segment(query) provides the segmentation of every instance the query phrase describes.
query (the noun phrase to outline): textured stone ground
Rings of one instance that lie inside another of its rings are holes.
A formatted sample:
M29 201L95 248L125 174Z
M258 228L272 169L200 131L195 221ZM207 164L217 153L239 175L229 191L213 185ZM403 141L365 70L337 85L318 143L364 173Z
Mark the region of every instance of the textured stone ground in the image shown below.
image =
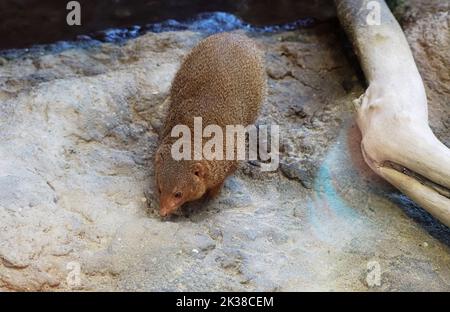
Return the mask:
M355 66L347 58L338 24L332 21L307 29L276 34L251 34L266 50L269 94L258 123L281 125L282 161L279 171L264 174L252 163L243 163L237 173L228 180L222 194L216 199L188 205L180 216L161 222L154 197L152 160L165 110L163 103L182 56L205 35L191 32L171 32L144 35L123 45L105 44L88 48L70 48L55 52L51 49L19 53L17 57L0 57L0 289L7 290L244 290L450 290L450 231L374 175L363 162L359 148L360 135L353 121L352 100L361 94L364 88ZM444 143L450 145L450 56L449 14L439 10L408 21L406 32L427 87L432 127ZM370 288L366 280L373 261L380 267L381 285ZM80 284L71 282L76 264L80 266Z

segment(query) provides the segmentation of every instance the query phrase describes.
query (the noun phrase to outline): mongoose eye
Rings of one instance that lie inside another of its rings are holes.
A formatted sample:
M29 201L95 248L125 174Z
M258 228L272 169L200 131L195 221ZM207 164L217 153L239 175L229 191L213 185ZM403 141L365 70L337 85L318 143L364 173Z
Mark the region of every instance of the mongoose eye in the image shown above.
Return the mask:
M175 198L181 198L182 197L182 193L178 191L179 192L175 192L174 194Z

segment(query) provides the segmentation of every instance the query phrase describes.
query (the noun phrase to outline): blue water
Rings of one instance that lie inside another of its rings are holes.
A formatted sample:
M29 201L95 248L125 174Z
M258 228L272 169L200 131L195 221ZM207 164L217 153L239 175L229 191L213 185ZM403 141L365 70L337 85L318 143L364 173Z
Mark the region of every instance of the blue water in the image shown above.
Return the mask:
M110 29L86 36L80 36L80 39L86 40L93 39L109 42L118 42L144 34L148 32L180 31L187 30L210 34L227 31L231 31L239 29L243 29L252 32L275 32L293 30L312 26L316 21L312 18L307 18L284 24L279 25L261 26L255 26L244 22L233 14L222 12L216 12L212 13L203 13L196 16L195 18L182 21L170 19L160 23L148 24L144 26L135 26L123 29Z
M135 38L149 32L153 32L158 33L168 31L178 31L189 30L203 33L207 35L227 31L231 31L241 29L251 32L258 33L274 33L282 31L286 31L309 27L313 26L317 21L313 18L305 18L289 23L266 26L257 26L246 23L233 14L222 12L215 12L213 13L201 13L194 18L180 21L171 19L158 23L149 24L141 26L137 25L125 28L112 28L85 35L79 35L75 41L61 41L51 44L36 45L30 48L4 50L0 51L0 56L9 59L24 56L30 53L58 53L64 50L72 48L86 48L98 45L104 42L116 43L120 44L129 39Z

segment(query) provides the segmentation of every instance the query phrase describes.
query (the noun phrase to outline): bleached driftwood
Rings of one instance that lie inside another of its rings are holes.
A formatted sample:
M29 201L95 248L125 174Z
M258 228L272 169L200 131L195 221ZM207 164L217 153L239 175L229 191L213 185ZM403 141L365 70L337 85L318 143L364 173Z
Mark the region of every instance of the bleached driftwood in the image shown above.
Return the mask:
M352 0L334 0L340 21L352 42L368 83L367 91L357 101L357 122L362 134L361 148L365 160L372 170L396 187L446 225L450 227L450 150L436 138L429 126L427 100L422 80L403 32L384 1Z

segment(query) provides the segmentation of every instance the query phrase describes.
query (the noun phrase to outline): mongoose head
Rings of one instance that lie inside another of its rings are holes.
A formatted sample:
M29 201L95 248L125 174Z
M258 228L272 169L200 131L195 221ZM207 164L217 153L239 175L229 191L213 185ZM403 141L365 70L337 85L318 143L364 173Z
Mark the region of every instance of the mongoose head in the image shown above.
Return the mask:
M186 160L175 160L172 158L170 144L163 144L158 149L155 159L155 170L156 184L159 194L160 210L160 214L163 218L173 213L185 203L199 199L204 195L207 189L206 185L207 169L206 164L200 161Z

